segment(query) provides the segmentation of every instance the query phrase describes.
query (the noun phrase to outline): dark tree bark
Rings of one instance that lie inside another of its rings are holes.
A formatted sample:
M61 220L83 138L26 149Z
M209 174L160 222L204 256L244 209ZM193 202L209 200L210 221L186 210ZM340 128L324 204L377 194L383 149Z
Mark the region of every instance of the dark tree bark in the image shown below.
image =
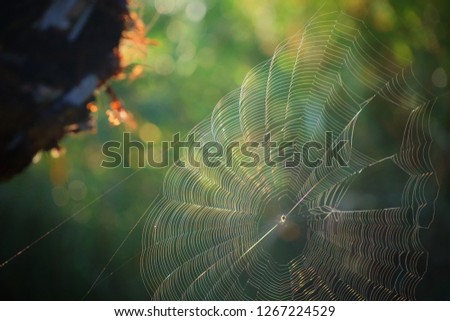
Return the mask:
M58 146L58 142L66 133L82 131L91 128L90 113L86 105L93 100L93 93L95 89L120 71L120 58L118 52L118 45L128 17L127 0L13 0L0 5L0 180L8 179L23 170L31 161L36 153L41 150L48 150Z

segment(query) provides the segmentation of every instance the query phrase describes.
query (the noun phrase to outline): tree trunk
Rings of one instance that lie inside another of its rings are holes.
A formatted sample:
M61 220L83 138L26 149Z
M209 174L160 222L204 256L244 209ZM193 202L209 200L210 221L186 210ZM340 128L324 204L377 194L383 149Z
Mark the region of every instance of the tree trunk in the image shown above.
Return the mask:
M90 115L86 105L93 100L93 91L120 70L118 47L128 14L127 0L16 0L0 4L0 180L8 179L24 169L31 161L36 153L41 150L48 150L58 146L58 142L65 134L91 128Z

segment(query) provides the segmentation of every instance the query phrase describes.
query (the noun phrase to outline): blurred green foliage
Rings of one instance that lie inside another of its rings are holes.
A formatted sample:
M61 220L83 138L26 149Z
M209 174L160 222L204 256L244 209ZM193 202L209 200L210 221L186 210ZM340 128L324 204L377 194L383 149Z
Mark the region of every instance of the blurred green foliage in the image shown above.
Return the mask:
M427 87L442 96L442 106L446 106L448 85L442 82L449 74L449 2L430 1L345 0L328 2L291 0L280 1L256 0L134 0L135 9L149 26L148 37L157 40L160 44L148 48L147 56L137 55L129 58L132 63L144 67L143 76L132 82L125 80L112 84L124 104L136 117L138 126L132 137L144 140L150 137L168 140L176 132L186 133L197 123L210 115L214 106L221 97L238 86L251 68L271 56L277 44L302 28L315 13L343 10L364 20L381 42L394 51L394 56L414 60L416 72ZM0 185L0 262L5 260L47 232L52 232L28 251L0 269L0 299L82 299L107 262L162 188L165 169L143 169L113 190L104 195L107 190L136 169L104 169L99 166L102 159L101 147L104 142L113 139L120 140L125 126L111 127L104 113L108 106L108 96L100 94L97 103L99 107L97 133L79 135L66 138L63 143L66 153L57 159L45 153L39 162L11 181ZM148 299L140 278L139 265L141 223L132 232L129 239L115 257L104 275L107 279L99 283L87 299ZM440 130L436 138L437 145L447 156L439 159L437 166L443 177L448 179L448 125ZM437 120L448 119L447 108L437 108L435 114ZM450 208L444 186L443 195L442 212ZM450 283L442 284L433 279L434 284L442 294ZM53 232L52 228L75 213L79 213Z

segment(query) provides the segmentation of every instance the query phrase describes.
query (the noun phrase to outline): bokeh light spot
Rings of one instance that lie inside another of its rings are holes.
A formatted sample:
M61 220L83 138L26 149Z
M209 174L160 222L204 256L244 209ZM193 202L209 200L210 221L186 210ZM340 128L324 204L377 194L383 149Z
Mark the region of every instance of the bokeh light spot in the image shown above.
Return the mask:
M161 138L161 131L158 126L152 123L148 122L140 126L139 132L139 136L142 141L147 142L156 142L160 140Z
M76 201L82 200L86 197L87 191L86 185L82 181L78 180L73 180L75 181L70 182L68 188L70 196L73 200L78 200Z
M194 22L198 22L202 20L206 14L207 8L204 2L200 1L191 1L187 6L185 11L186 17L190 20Z
M442 67L438 67L440 68L435 69L433 73L432 74L432 81L434 85L435 86L439 88L445 88L447 85L447 75L445 71Z

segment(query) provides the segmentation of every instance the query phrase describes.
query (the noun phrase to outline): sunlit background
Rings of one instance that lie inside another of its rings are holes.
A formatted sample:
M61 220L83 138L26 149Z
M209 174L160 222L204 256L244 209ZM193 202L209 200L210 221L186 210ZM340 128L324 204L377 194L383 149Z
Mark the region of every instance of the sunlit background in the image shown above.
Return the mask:
M448 79L449 75L449 3L444 1L378 1L348 0L335 1L203 0L134 0L132 7L144 22L147 34L156 44L122 49L132 76L112 83L114 90L138 122L132 138L147 141L169 140L175 132L186 133L197 123L210 115L214 106L222 96L239 86L247 72L254 66L270 57L278 43L299 31L318 10L323 13L338 9L363 19L376 36L394 52L394 58L414 60L415 71L426 87L436 93L440 99L433 115L435 141L435 163L442 185L440 199L437 205L437 221L432 227L432 232L424 236L424 243L430 250L430 273L419 288L418 299L450 299L450 274L448 244L450 234L448 172L450 159L449 143ZM87 299L147 299L148 295L141 281L139 263L142 224L135 225L161 189L165 170L146 167L106 194L109 189L136 170L132 154L131 168L106 169L99 166L103 158L101 147L107 140L120 140L127 125L112 126L105 114L108 103L107 94L99 92L97 103L97 132L67 137L62 144L64 151L37 155L32 166L9 182L0 185L0 262L4 261L46 233L50 234L0 270L0 299L82 299L128 233L130 237L114 257L97 286L88 294ZM53 231L54 227L73 215L74 217Z

